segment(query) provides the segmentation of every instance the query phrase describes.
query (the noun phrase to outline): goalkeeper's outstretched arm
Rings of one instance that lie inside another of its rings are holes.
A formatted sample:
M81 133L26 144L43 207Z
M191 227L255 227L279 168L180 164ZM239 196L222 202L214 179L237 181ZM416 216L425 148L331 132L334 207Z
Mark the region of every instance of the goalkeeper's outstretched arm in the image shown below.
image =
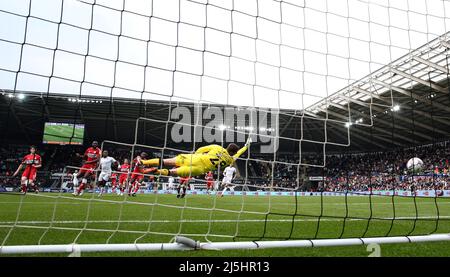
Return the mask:
M235 160L241 156L248 148L252 142L252 141L251 137L249 137L246 142L246 144L242 148L238 150L236 154L233 155L233 157Z

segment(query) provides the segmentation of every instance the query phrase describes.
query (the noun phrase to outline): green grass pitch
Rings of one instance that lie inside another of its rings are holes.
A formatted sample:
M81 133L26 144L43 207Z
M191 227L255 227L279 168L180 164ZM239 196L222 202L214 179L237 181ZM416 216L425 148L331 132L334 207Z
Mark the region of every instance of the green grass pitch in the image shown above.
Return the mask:
M43 141L46 141L48 143L69 143L69 142L77 144L83 144L84 128L73 128L73 126L67 125L46 125L45 127Z
M136 198L113 195L107 195L100 198L93 194L86 194L77 199L69 194L43 193L36 195L0 194L0 243L5 245L91 243L128 243L169 242L174 235L179 233L200 241L232 241L233 236L238 242L259 239L283 240L289 237L293 239L326 238L373 236L420 235L432 233L450 233L450 198L435 198L372 197L370 202L368 196L356 197L347 197L341 196L331 197L245 196L226 196L222 198L206 195L188 195L183 199L178 199L173 195L140 194ZM239 256L247 257L256 256L369 256L366 246L350 246L346 247L290 248L252 250L205 251L112 252L94 253L82 253L83 256ZM406 244L391 244L381 245L381 256L450 256L450 242L441 242ZM67 254L38 254L46 256L67 256ZM439 214L440 220L435 220Z

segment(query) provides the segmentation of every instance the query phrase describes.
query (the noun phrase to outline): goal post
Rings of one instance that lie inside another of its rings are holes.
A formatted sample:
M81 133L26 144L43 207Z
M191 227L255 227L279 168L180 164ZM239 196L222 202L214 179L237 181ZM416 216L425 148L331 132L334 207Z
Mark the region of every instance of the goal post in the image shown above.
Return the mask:
M328 247L339 246L352 246L376 244L393 244L450 241L450 234L432 234L434 235L395 237L355 238L335 239L298 240L278 241L264 241L220 242L208 242L204 243L193 241L194 243L179 242L167 243L149 243L127 244L80 244L58 245L33 245L11 246L4 246L0 247L0 254L10 255L17 254L48 253L77 253L79 254L87 252L114 252L165 251L209 250L211 250L261 249L274 248Z

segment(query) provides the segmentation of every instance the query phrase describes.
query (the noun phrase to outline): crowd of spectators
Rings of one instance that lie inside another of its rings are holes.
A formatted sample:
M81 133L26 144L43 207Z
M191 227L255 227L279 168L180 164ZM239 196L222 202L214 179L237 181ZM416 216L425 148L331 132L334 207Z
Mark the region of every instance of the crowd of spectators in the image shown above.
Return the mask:
M450 150L450 142L439 143L410 148L384 152L370 153L365 153L346 155L336 155L328 157L325 171L326 179L321 189L328 191L336 191L351 190L356 191L379 190L391 190L395 189L399 190L438 189L448 189L450 178L448 177ZM414 157L419 157L423 162L423 167L420 172L412 173L406 167L408 160Z
M275 162L266 162L274 159L273 156L260 156L248 164L254 169L248 171L256 173L253 177L267 180L273 187L294 188L302 190L329 191L360 191L377 190L446 189L450 189L450 180L449 176L450 141L409 148L382 152L362 153L346 153L326 155L325 160L325 167L300 165L299 157L292 154L278 156ZM406 163L413 157L419 157L424 163L422 170L413 174L407 170ZM308 160L310 165L320 165L324 162L321 158L306 155L301 159ZM309 180L311 176L318 177L313 181Z
M316 167L300 165L298 156L291 154L278 154L273 163L274 155L265 156L261 154L252 156L248 162L238 162L240 180L245 179L249 186L265 190L284 190L288 189L326 191L343 191L347 190L356 191L405 189L450 189L450 180L448 176L450 151L450 141L391 151L369 153L346 153L326 155L326 167ZM77 153L83 155L85 147L77 146L40 145L37 152L42 156L43 166L39 171L37 182L41 185L50 185L48 177L55 173L65 172L70 175L75 169L66 166L80 166L83 160ZM10 186L19 183L19 177L11 178L23 158L29 151L28 146L10 145L12 146L0 148L0 186ZM135 152L132 156L129 149L109 145L105 147L111 155L122 163L125 158L129 159L137 155L143 150L135 148ZM418 157L424 161L424 169L414 177L406 168L407 161L413 157ZM319 166L324 158L305 154L301 159L306 159ZM145 151L152 156L160 156L159 152ZM169 156L177 154L165 151L165 155ZM321 177L311 180L310 176Z

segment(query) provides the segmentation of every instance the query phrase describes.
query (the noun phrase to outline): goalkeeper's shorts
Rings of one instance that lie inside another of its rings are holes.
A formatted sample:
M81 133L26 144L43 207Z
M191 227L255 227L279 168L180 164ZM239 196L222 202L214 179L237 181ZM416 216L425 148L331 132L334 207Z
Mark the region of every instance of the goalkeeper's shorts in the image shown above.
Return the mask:
M207 171L213 170L213 166L210 161L209 155L199 154L181 154L176 157L177 175L181 177L191 176L195 176L204 175Z

